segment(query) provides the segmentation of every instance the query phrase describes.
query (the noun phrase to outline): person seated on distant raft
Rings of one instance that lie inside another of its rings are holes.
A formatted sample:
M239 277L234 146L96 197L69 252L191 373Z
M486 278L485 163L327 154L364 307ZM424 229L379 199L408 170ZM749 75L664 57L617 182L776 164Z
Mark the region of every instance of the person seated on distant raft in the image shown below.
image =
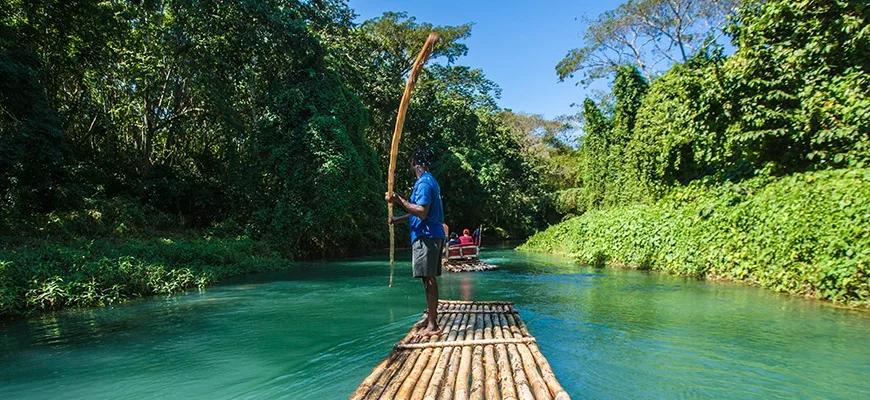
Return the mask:
M473 239L470 235L470 230L466 228L466 229L463 230L463 235L459 237L460 245L473 245L475 244Z
M457 233L454 232L450 234L450 239L448 242L448 246L454 246L460 244L460 241L458 237Z

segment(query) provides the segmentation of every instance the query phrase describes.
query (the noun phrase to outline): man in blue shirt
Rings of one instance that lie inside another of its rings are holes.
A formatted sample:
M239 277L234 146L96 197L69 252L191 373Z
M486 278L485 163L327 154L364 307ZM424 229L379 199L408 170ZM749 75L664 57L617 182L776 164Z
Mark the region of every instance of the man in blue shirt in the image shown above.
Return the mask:
M409 221L411 241L413 274L414 278L421 278L424 284L428 311L428 321L425 328L416 335L423 336L440 334L441 330L437 323L438 288L436 278L441 275L441 259L446 237L443 226L444 216L439 184L429 171L429 162L427 154L422 148L414 151L411 163L411 169L417 179L409 201L394 193L392 197L387 194L386 201L402 206L409 214L389 220L390 224L405 220Z

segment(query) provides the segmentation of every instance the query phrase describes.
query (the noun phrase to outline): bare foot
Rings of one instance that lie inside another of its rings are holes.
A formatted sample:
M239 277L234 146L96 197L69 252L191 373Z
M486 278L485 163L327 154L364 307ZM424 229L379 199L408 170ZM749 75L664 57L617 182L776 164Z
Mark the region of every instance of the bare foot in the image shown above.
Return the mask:
M414 325L415 330L416 329L422 329L428 326L428 321L425 319Z
M427 328L419 332L414 336L419 337L424 337L441 334L442 330L440 328L436 327L427 327Z

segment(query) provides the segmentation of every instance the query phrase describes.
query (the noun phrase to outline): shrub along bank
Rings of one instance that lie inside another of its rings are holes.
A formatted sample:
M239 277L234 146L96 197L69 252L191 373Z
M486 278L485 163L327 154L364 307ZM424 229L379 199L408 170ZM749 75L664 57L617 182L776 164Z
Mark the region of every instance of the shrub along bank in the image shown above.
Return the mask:
M201 288L227 278L250 273L288 268L291 262L272 252L264 242L255 241L243 236L232 238L201 237L164 237L142 238L106 238L58 243L49 241L0 251L0 317L79 306L101 306L119 303L131 298L177 292L193 287Z
M737 183L727 182L713 186L696 183L675 189L655 203L591 211L553 226L529 239L519 250L561 254L576 258L579 262L599 266L607 264L664 271L703 278L723 278L755 284L778 291L809 296L855 306L870 306L870 168L830 170L795 174L779 178L757 177Z

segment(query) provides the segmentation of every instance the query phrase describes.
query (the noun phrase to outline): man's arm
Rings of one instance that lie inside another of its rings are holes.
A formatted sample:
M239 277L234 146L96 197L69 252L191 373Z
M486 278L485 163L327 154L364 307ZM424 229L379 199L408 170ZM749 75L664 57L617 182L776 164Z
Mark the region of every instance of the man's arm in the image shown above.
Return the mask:
M406 214L398 217L394 217L387 222L390 224L395 224L395 223L408 220L410 218L411 214Z
M386 200L395 204L401 205L409 214L409 215L413 215L421 219L425 219L428 215L429 205L420 205L414 204L408 201L394 192L392 198L388 195L386 196Z

